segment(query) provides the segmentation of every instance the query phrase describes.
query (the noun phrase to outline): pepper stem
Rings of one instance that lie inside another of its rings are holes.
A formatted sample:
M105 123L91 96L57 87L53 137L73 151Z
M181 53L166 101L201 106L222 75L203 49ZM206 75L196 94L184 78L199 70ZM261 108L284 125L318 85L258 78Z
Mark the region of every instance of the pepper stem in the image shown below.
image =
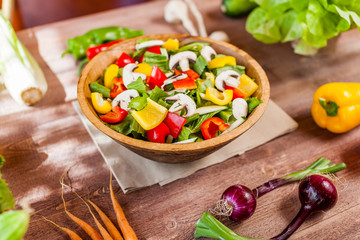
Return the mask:
M333 117L337 116L339 106L334 102L330 100L331 101L325 102L327 101L323 98L319 98L319 102L322 107L323 107L327 114L327 116Z
M322 173L327 174L334 173L342 170L346 168L346 164L345 163L329 165L331 164L331 160L329 160L324 157L317 158L318 159L305 169L300 171L289 174L282 177L271 180L259 186L252 190L255 197L258 198L271 191L277 188L292 182L298 181L302 180L306 176L318 173Z

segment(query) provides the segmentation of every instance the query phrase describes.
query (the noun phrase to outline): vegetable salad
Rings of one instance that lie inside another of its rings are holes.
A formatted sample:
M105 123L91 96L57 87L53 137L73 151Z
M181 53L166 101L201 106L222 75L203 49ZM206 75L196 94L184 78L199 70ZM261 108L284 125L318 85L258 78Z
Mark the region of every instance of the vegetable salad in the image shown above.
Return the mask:
M114 64L108 66L102 77L89 85L91 92L91 99L93 106L103 123L119 133L139 139L160 143L186 143L207 140L227 132L241 125L247 117L262 101L252 95L259 88L255 81L245 74L245 67L237 64L236 59L232 56L224 55L215 51L208 42L193 42L179 46L178 39L170 39L166 41L149 39L141 39L136 42L135 51L131 54L122 53Z

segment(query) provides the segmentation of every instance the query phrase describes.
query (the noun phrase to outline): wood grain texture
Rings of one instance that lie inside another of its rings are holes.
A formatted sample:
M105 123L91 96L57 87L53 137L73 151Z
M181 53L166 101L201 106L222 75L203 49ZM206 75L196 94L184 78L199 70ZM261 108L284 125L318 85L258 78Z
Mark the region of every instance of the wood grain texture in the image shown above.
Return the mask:
M265 70L270 80L272 99L299 123L299 128L294 132L272 141L246 153L202 170L192 175L161 187L156 185L124 195L117 184L113 182L117 197L139 238L150 240L184 240L193 239L194 224L202 212L212 207L226 187L237 183L246 185L252 188L272 178L303 168L320 156L325 156L337 163L346 162L347 169L337 174L340 180L338 185L339 199L334 208L324 213L319 213L310 217L290 239L338 240L349 240L360 239L360 223L358 219L360 212L360 130L359 126L346 134L336 135L319 128L312 119L310 112L313 92L322 84L336 81L359 82L360 67L360 38L356 29L340 35L335 48L329 52L324 51L315 57L303 57L294 54L289 44L265 45L254 40L245 30L245 18L231 19L224 17L219 10L219 0L198 0L209 32L221 29L228 32L233 44L246 51L258 61ZM45 216L64 226L74 230L86 239L86 235L65 215L60 197L61 189L58 181L63 171L72 166L69 175L75 188L87 195L115 220L115 216L112 210L108 185L110 172L65 95L66 90L77 85L76 79L64 84L54 75L39 55L33 32L44 27L19 32L19 37L39 61L48 79L49 90L42 102L32 108L17 106L5 91L0 93L0 100L3 104L0 110L0 152L7 160L2 172L17 200L28 199L37 214ZM226 225L245 236L257 238L268 238L281 232L296 214L300 206L297 196L297 184L292 184L270 193L259 200L256 212L250 219L242 223L234 223L224 219ZM138 12L147 9L163 9L164 0L43 26L62 30L61 41L88 28L105 25L115 20L125 26L143 28L147 34L185 32L181 27L168 25L162 19L160 11L147 11L146 17ZM54 240L67 239L66 235L38 217L33 215L25 240L50 239ZM74 214L94 224L83 203L67 190L65 194L69 210Z
M259 64L250 56L245 52L228 43L216 41L208 38L198 37L193 37L182 34L156 34L143 36L133 39L129 39L111 47L106 51L99 54L91 61L87 65L84 69L79 79L77 96L82 111L92 124L105 134L124 146L129 149L142 156L159 162L174 163L182 163L194 161L204 157L216 151L234 140L253 126L261 117L265 111L270 97L270 88L267 76ZM102 77L107 67L115 62L123 52L129 54L135 51L135 47L137 40L147 38L165 41L170 38L174 39L178 39L181 45L192 42L201 41L210 43L217 53L235 57L237 64L244 66L248 75L255 80L259 87L253 95L263 102L250 114L245 122L240 126L228 133L206 141L187 144L162 144L144 141L132 138L119 133L104 125L100 120L91 102L91 92L89 86L90 83L95 81Z

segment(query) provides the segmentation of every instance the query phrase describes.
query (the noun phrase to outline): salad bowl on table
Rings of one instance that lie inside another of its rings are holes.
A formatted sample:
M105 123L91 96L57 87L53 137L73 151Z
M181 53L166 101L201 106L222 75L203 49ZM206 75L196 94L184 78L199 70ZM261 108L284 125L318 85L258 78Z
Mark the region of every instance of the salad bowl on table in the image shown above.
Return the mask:
M126 148L144 157L158 162L175 163L181 163L194 161L204 157L218 150L238 137L253 126L260 118L263 114L267 106L270 95L270 88L267 76L262 68L257 61L244 51L231 44L202 37L196 37L183 34L156 34L125 40L100 53L87 64L81 74L78 84L77 95L79 104L82 111L89 121L99 130ZM170 38L179 40L180 45L196 41L209 42L218 54L223 54L235 57L237 64L245 66L246 74L255 80L259 87L253 95L263 102L255 108L247 118L245 122L238 127L226 133L204 141L180 144L156 143L137 139L127 136L115 131L103 124L93 107L91 99L90 83L96 80L104 74L105 69L116 61L123 52L129 54L136 51L134 46L138 40L147 38L165 41Z

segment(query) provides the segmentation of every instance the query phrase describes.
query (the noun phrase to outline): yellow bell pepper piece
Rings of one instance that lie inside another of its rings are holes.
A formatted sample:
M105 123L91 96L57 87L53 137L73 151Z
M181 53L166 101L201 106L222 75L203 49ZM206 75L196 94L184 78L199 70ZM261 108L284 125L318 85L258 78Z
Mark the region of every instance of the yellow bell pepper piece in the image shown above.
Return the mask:
M229 103L232 100L233 96L233 91L231 90L225 90L224 92L220 92L214 88L213 87L209 87L206 89L205 98L206 99L208 99L215 104L220 105L225 105Z
M360 83L347 83L336 82L325 84L318 88L313 97L313 103L311 107L311 111L313 118L317 125L334 133L343 133L352 129L360 124Z
M162 47L168 50L177 50L179 47L179 43L178 39L173 39L169 38Z
M111 103L108 101L103 99L103 98L102 94L97 92L93 92L92 94L91 92L91 97L93 108L94 106L95 111L101 114L105 114L111 111L112 107Z
M147 98L147 106L143 109L139 111L134 111L131 113L132 115L135 119L145 130L149 130L154 128L160 124L165 118L167 114L168 110L164 107L149 98Z
M218 57L211 60L208 64L208 68L211 69L223 67L226 65L236 66L236 61L235 57L229 56L225 56L223 57Z
M118 76L119 66L115 64L111 64L106 70L104 76L104 86L110 89L114 88L113 87L113 79Z
M146 76L150 76L152 71L152 67L147 63L141 63L137 64L138 68L135 69L134 72L141 73L145 74Z
M244 97L248 97L250 96L258 89L258 85L247 75L246 74L242 74L239 80L240 80L240 83L237 88L247 96Z

